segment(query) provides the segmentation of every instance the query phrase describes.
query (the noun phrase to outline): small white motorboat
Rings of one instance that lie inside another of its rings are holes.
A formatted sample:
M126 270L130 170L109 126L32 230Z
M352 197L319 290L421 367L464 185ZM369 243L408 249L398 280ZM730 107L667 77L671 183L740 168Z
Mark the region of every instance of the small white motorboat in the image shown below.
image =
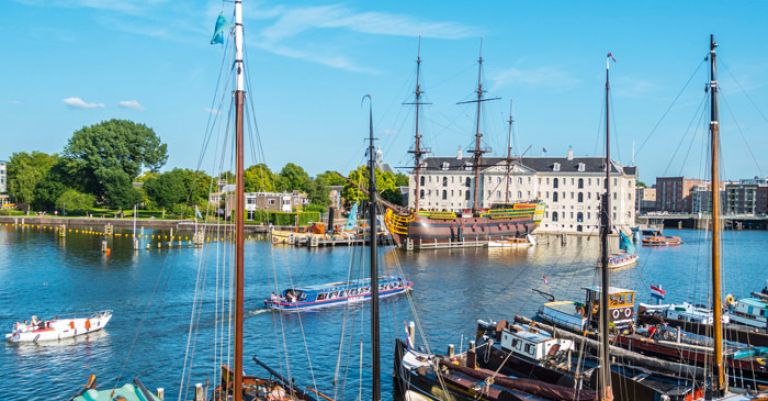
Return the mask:
M32 317L31 321L19 322L15 323L12 332L5 335L7 341L13 343L35 343L49 341L57 341L63 339L84 335L101 330L107 325L113 315L111 309L87 314L87 317L57 317L51 320L38 320L36 316Z

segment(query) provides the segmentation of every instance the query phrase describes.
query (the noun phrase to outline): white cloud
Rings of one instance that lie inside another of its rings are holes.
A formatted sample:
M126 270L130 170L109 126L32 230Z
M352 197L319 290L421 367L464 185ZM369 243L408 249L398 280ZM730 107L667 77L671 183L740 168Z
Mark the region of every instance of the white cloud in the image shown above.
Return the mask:
M69 97L62 100L66 105L72 108L83 109L90 109L103 108L106 106L102 103L98 103L88 102L79 97Z
M495 88L512 85L538 87L572 87L578 84L579 80L568 72L557 67L547 66L543 66L530 69L524 69L513 67L496 72L490 78Z
M168 0L15 0L19 3L27 5L42 6L54 6L74 8L85 8L115 12L130 14L142 14L149 8L166 2Z
M347 57L326 49L315 49L299 48L287 45L286 41L311 31L337 29L372 35L399 36L414 37L419 36L443 39L457 39L480 35L479 30L459 23L421 20L407 15L378 12L358 12L339 4L333 5L289 8L281 7L260 10L255 18L275 21L257 33L256 39L249 42L261 49L281 56L305 60L334 68L355 72L374 74L379 72L374 68L363 66Z
M210 114L217 115L222 113L219 110L210 108L204 108L204 111Z
M444 39L457 39L479 35L479 31L474 28L462 24L450 22L432 22L417 19L407 15L378 12L356 12L342 5L329 5L325 6L303 7L288 9L277 9L272 14L278 16L277 21L272 25L262 30L261 35L265 40L276 41L295 36L307 30L338 28L360 33L397 36L419 36Z
M136 100L123 100L125 101L120 101L118 104L119 107L124 108L132 109L142 111L144 110L144 107Z

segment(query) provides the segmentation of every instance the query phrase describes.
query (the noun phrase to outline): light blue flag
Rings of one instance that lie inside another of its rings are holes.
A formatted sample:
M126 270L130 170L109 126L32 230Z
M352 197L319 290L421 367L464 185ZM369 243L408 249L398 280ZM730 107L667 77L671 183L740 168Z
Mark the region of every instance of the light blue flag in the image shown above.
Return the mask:
M211 45L220 44L224 44L224 33L227 29L229 25L226 18L224 17L223 13L220 13L216 20L214 33L212 38L210 42Z

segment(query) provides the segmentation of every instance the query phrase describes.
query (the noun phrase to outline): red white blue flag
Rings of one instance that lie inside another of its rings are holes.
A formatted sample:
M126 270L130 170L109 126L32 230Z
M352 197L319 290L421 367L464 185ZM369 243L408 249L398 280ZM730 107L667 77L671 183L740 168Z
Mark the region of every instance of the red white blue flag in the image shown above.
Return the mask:
M666 291L660 286L662 285L653 285L653 284L650 286L652 298L653 297L657 299L664 299L666 294Z

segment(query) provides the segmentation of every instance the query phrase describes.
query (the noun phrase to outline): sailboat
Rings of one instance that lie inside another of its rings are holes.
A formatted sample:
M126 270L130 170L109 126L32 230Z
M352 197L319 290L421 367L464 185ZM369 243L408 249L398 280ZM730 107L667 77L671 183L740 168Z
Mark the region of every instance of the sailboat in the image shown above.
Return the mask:
M691 341L679 341L683 333L677 328L677 341L661 337L664 333L653 333L647 338L636 336L617 336L616 342L628 348L636 349L644 353L682 360L689 363L700 364L708 367L706 380L709 384L705 400L747 400L768 396L764 394L755 396L729 391L728 385L758 388L768 385L768 370L765 365L766 350L761 347L746 347L725 343L723 336L724 330L721 279L721 236L722 226L720 205L721 200L717 190L712 190L711 254L712 284L711 298L712 306L712 317L711 321L712 339L703 339L703 344L691 344ZM709 87L710 101L710 147L711 187L715 189L720 188L720 143L719 136L720 128L718 102L717 59L716 50L717 44L711 34L709 47L710 79ZM661 327L649 326L647 332L658 331Z
M516 241L523 240L537 228L544 214L545 204L538 200L507 202L491 205L488 209L481 204L481 170L489 166L484 165L483 155L491 151L482 145L481 121L481 107L484 102L499 99L485 97L486 91L483 86L482 77L483 58L481 54L478 60L478 70L476 99L458 104L476 103L476 115L474 141L473 158L462 161L460 165L446 167L460 171L473 171L473 178L467 178L467 189L465 201L472 206L459 211L433 211L421 209L420 199L424 197L422 169L429 168L447 169L445 166L429 166L428 159L422 158L429 153L429 149L422 146L422 137L420 129L420 106L427 104L422 101L422 92L420 82L421 57L419 52L416 63L416 87L414 93L414 102L408 104L416 106L414 146L410 152L414 157L413 178L414 192L408 195L414 200L412 209L400 209L389 207L385 215L385 224L397 244L410 249L437 244L452 246L461 246L464 241L484 242L495 241Z

